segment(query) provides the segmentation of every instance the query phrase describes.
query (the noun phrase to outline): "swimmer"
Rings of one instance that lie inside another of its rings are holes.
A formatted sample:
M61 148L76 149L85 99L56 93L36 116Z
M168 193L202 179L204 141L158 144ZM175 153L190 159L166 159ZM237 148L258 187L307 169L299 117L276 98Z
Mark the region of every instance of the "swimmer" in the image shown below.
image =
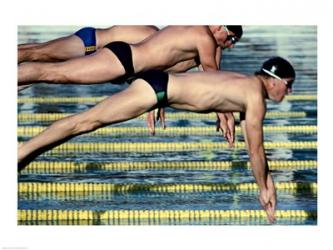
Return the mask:
M153 26L129 25L118 25L103 29L98 29L91 27L86 27L79 30L73 34L43 43L38 43L22 44L18 45L18 63L33 61L36 62L56 62L63 61L82 56L91 54L102 48L107 44L114 41L124 41L128 43L137 43L147 38L159 30L157 27Z
M239 41L243 33L242 26L236 25L221 25L219 26L168 26L156 33L156 27L150 27L140 26L133 34L139 34L137 38L123 36L123 32L127 34L134 30L133 26L117 26L108 30L96 30L92 28L85 28L68 37L53 41L40 46L40 54L36 53L35 60L65 59L81 56L86 52L91 55L81 57L58 63L26 63L18 66L18 89L21 90L37 82L91 84L112 81L116 83L123 82L135 73L152 69L160 69L169 72L184 72L197 66L206 71L219 70L222 50L226 48L233 48L234 44ZM223 114L217 112L217 130L221 129L231 147L234 141L234 118L231 113ZM152 112L147 116L148 126L151 134L155 134L155 120L154 113ZM164 110L160 110L157 117L161 117L161 126L165 128ZM94 46L99 49L96 53L90 54ZM19 50L19 60L25 60ZM143 40L139 40L146 36L150 36ZM119 35L111 36L112 32ZM104 45L108 41L112 42ZM47 55L44 59L43 54ZM111 38L115 40L107 40Z
M86 27L79 30L73 34L66 37L63 37L43 43L36 43L22 44L18 45L18 63L27 62L59 62L91 54L97 50L102 48L108 43L121 40L130 43L137 43L147 38L159 30L156 26L144 26L136 25L128 26L124 25L120 26L116 25L106 29L97 29L90 27ZM32 84L18 85L18 91L21 91L31 86Z
M168 26L138 43L131 43L124 41L114 41L105 45L105 46L94 53L84 57L73 58L63 62L51 63L44 63L32 62L20 64L18 68L18 85L20 86L28 84L42 82L63 84L67 83L76 84L93 84L122 79L122 82L137 73L151 69L158 69L173 72L183 72L200 64L204 71L209 71L218 70L221 57L221 50L224 48L232 48L242 35L242 30L241 26L222 26ZM79 36L75 35L71 38L78 40ZM80 53L82 54L84 50L82 49Z
M105 99L89 110L58 120L38 135L20 145L18 151L18 166L20 171L39 155L79 135L91 132L99 128L129 120L157 107L164 107L168 106L177 109L200 113L207 112L244 112L245 116L244 127L245 131L244 136L249 154L252 170L260 191L259 198L260 203L265 210L270 222L275 221L276 194L273 180L268 168L263 139L263 121L266 111L265 99L281 102L286 95L291 92L292 84L296 76L293 66L286 60L280 57L274 57L266 61L258 72L253 76L249 76L233 72L222 71L208 72L195 72L174 74L161 71L149 71L137 74L135 79L128 88Z

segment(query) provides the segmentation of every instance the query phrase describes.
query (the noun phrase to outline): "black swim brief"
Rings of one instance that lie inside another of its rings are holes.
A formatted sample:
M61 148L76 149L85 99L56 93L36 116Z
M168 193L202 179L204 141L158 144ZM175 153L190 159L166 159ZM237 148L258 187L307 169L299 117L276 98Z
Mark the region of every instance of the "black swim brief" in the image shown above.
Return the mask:
M154 108L159 107L163 107L168 106L168 101L167 90L169 78L169 74L165 72L157 70L150 70L145 72L141 72L135 75L135 79L142 79L149 83L149 84L153 89L156 95L157 101L157 103Z
M134 70L132 56L132 52L130 47L128 43L123 42L119 41L115 41L117 42L111 42L104 47L109 49L115 54L122 64L125 70L125 75L120 79L125 79L133 75L134 74Z

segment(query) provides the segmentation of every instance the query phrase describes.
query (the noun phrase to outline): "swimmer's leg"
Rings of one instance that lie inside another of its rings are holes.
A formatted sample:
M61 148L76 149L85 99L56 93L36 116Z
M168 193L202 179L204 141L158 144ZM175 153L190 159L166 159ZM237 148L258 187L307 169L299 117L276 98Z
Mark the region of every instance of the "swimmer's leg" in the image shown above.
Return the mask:
M61 144L78 135L90 132L107 125L118 123L134 118L144 113L152 108L157 102L155 93L151 87L142 79L138 79L133 82L130 87L123 91L105 99L94 107L84 112L64 118L55 122L40 134L25 142L19 146L18 155L19 168L20 170L39 155Z
M18 84L22 85L39 82L60 83L92 84L110 81L125 74L125 71L119 59L107 48L103 48L95 53L88 56L81 57L58 63L27 63L19 65L18 70Z
M85 47L82 41L79 37L75 35L70 36L61 38L50 41L45 43L27 44L19 45L18 48L18 63L29 61L51 62L62 61L77 57L84 56L85 54Z

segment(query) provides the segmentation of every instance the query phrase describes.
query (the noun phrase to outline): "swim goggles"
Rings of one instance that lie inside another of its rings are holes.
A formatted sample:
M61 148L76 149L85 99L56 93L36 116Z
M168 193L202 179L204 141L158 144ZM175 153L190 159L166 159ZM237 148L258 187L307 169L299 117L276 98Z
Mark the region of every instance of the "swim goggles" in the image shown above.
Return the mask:
M225 30L226 30L227 34L226 42L229 41L233 44L237 43L239 40L237 37L238 36L232 35L231 35L229 30L224 24L223 26Z

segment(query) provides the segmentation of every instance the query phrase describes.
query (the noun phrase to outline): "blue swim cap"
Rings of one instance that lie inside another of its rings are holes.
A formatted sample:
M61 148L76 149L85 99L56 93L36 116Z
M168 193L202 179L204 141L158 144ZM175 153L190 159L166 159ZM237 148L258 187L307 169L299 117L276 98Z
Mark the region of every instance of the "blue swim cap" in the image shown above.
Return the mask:
M267 75L272 76L276 75L277 76L281 78L292 78L294 79L288 82L292 83L296 77L295 71L292 65L285 59L281 57L272 57L264 62L263 64L260 72Z

